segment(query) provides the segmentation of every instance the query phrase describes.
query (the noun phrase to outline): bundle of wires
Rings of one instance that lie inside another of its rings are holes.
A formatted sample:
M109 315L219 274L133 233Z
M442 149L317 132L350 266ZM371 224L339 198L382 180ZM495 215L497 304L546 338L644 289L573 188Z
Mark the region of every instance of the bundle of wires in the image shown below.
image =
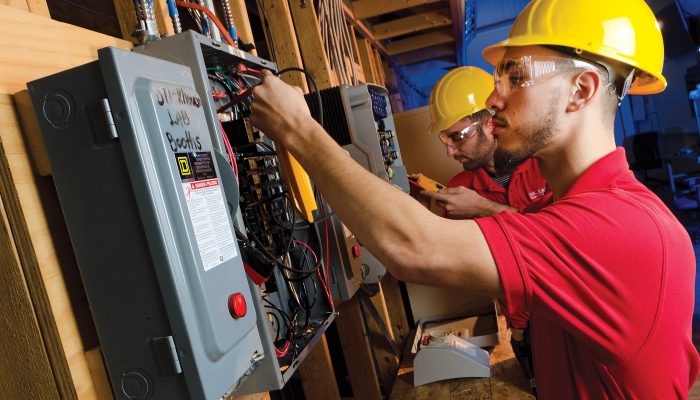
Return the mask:
M353 86L358 84L357 75L349 30L342 11L341 0L319 0L318 10L319 20L324 48L332 69L336 71L340 82Z

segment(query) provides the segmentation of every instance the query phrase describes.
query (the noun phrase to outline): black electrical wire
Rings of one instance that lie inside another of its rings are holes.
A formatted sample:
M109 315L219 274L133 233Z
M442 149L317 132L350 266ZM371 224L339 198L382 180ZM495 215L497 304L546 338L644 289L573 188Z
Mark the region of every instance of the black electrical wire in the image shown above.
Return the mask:
M323 106L319 90L317 85L313 77L309 72L302 68L296 67L288 67L277 72L277 76L290 72L300 72L304 74L309 80L313 87L313 92L314 90L319 112L319 114L316 119L319 124L323 126L324 119L323 110Z

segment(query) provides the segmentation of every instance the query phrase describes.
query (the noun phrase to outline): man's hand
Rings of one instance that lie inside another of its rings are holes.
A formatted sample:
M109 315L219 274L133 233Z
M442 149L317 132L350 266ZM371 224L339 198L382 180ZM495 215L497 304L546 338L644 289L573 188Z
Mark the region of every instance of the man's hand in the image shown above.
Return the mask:
M517 209L486 199L473 190L463 187L456 187L443 189L436 193L422 190L422 194L435 200L437 205L441 207L446 211L447 217L454 218L472 218L483 217L497 214L503 211L512 211L516 213Z
M275 76L270 71L264 70L261 75L263 81L252 89L254 100L251 106L251 121L253 125L272 139L277 143L287 146L295 142L294 137L304 131L301 127L315 122L311 116L301 88L288 85Z
M421 204L428 209L431 209L431 198L422 194L422 188L414 182L418 179L418 174L412 174L408 176L409 180L410 196L417 200Z

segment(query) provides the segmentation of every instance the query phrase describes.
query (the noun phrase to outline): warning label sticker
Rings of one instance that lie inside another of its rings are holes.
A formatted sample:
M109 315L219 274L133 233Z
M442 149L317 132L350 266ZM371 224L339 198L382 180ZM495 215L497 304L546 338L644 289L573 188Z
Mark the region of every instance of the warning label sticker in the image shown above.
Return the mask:
M225 202L220 182L216 175L213 158L211 152L190 152L186 153L174 153L192 223L204 270L207 271L238 255L236 245L227 215L228 209Z

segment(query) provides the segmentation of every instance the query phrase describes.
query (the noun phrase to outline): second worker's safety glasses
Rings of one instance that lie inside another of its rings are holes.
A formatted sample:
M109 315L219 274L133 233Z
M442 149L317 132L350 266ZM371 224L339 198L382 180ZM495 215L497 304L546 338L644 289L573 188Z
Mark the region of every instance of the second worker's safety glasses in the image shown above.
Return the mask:
M439 138L444 145L450 145L454 147L458 147L465 143L470 138L475 135L476 132L483 127L486 122L490 119L490 117L483 121L476 121L472 123L464 128L458 131L450 132L440 132L438 135ZM494 113L492 110L486 109L486 110L492 117Z
M584 60L552 56L524 56L517 58L503 59L496 66L494 70L494 78L495 88L499 95L506 96L516 90L533 86L538 82L544 81L559 73L575 68L596 72L603 78L608 95L616 95L617 91L614 84L610 82L609 74L605 67ZM634 70L626 80L622 95L617 97L621 100L628 91L633 77Z

